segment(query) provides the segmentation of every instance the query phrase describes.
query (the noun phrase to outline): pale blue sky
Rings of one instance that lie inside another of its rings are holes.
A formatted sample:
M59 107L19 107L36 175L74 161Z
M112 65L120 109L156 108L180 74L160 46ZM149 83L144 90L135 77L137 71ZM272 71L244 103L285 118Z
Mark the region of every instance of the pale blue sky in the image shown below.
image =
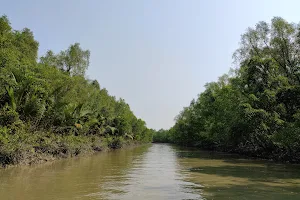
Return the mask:
M174 124L174 118L184 106L188 106L191 100L203 91L205 82L216 81L218 77L227 72L232 65L232 54L238 46L241 34L245 32L246 28L254 25L260 20L269 21L274 16L280 16L290 21L298 23L300 19L299 9L300 1L285 0L280 1L272 0L153 0L30 0L0 0L0 14L6 14L9 18L14 29L30 28L34 33L35 37L40 43L40 56L50 49L57 52L68 47L71 43L79 42L82 47L91 51L91 64L87 73L89 78L98 80L101 86L107 88L111 95L124 98L136 115L146 121L148 127L157 129L162 128L168 128Z

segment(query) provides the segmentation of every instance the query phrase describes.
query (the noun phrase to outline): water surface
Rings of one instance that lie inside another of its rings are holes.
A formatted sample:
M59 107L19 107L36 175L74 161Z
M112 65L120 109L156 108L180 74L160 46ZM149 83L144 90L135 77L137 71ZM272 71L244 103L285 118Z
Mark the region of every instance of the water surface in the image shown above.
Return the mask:
M194 150L163 144L153 144L130 149L120 150L104 153L99 153L92 156L69 159L34 166L18 167L0 170L0 199L11 200L67 200L71 199L86 200L102 199L131 200L153 200L210 199L218 200L229 199L287 199L292 200L300 199L300 166L279 164L269 162L244 159L231 155Z

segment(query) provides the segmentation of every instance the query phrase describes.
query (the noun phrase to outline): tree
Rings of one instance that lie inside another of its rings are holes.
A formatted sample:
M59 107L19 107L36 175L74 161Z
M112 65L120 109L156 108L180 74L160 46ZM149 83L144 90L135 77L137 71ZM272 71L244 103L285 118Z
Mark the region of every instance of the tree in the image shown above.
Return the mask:
M58 68L72 75L84 75L89 65L90 51L88 50L82 50L80 47L79 43L76 43L72 45L66 50L61 52L58 56Z
M49 50L46 53L46 55L41 57L40 59L40 63L47 66L52 66L56 67L56 66L58 63L58 57L55 55L53 51Z
M300 158L299 121L300 117L300 91L299 87L300 81L300 29L299 25L290 23L279 17L274 17L270 24L260 21L254 28L250 28L242 35L240 46L236 51L233 56L238 66L233 76L223 75L218 81L207 84L204 92L200 94L197 100L193 100L189 107L183 109L176 119L176 123L169 131L172 141L179 144L248 154L268 158L291 160Z
M68 49L57 54L50 50L37 62L38 44L30 30L26 28L20 31L13 30L7 17L3 15L0 19L0 165L16 164L27 159L31 164L44 155L53 157L66 156L75 156L82 152L98 151L106 147L115 148L121 147L123 142L129 143L133 140L141 142L151 142L153 131L147 128L145 122L135 116L126 102L122 99L118 100L109 94L105 88L101 88L97 80L90 81L83 76L88 67L90 52L80 48L79 43L72 44Z
M74 43L76 44L70 45L70 46L67 50L63 51L56 55L50 50L46 52L46 55L40 58L40 62L48 66L55 66L63 71L64 71L73 76L83 76L88 68L89 64L90 52L89 50L82 50L79 43Z

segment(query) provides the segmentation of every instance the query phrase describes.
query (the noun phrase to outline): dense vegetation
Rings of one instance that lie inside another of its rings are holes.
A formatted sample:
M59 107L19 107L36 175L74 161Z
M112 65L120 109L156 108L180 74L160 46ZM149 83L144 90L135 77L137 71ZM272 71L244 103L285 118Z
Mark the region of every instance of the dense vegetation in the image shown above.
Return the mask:
M21 162L30 163L62 156L73 156L85 152L97 151L106 148L119 148L123 143L142 142L151 142L153 130L147 128L145 122L135 116L126 102L122 99L118 100L114 97L109 95L107 89L101 88L97 80L88 80L84 76L89 64L90 51L81 49L78 43L71 45L68 49L56 54L50 50L38 60L38 44L30 30L26 28L21 31L13 30L7 17L3 15L0 19L0 164L4 165L11 164L17 164Z
M239 153L273 159L300 162L300 25L289 23L280 17L274 17L270 24L260 21L254 28L250 28L242 35L239 49L234 53L235 62L238 66L228 74L221 76L218 81L206 84L206 89L187 107L176 117L176 124L169 130L166 139L178 144Z
M170 134L171 133L167 130L161 129L159 130L154 132L153 137L153 142L156 143L171 143L172 141Z

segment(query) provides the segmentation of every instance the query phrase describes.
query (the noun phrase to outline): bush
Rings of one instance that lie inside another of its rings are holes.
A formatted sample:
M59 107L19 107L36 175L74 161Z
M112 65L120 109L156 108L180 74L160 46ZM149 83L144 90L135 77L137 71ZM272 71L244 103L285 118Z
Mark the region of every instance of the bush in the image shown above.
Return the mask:
M2 108L0 110L0 125L4 126L9 125L19 120L19 114L9 106L7 104Z

